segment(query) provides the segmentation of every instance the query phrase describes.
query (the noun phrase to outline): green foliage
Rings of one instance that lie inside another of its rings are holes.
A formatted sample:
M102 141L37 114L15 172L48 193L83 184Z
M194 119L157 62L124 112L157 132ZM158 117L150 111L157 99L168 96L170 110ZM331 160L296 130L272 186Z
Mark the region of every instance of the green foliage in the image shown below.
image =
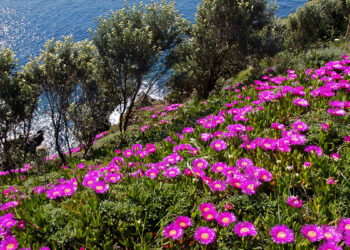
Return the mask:
M332 40L336 38L340 38L345 35L348 27L349 7L350 1L348 0L341 1L335 0L314 0L308 2L297 10L296 13L290 14L286 22L285 33L285 45L288 50L302 49L309 48L311 44L320 41L325 41Z
M30 74L27 67L23 67L23 72L19 73L17 71L17 60L14 59L14 55L11 49L7 49L1 46L0 51L0 121L0 144L1 166L8 170L17 167L25 162L28 158L28 151L26 147L26 144L31 132L33 115L34 111L37 106L40 92L36 82L28 81L28 77Z
M98 78L104 85L110 96L107 100L111 101L113 105L117 106L120 113L119 124L120 132L125 131L132 115L135 102L141 101L146 98L156 85L157 81L170 69L176 59L173 52L174 47L183 40L183 33L187 26L185 21L174 8L174 2L161 1L146 5L141 4L127 7L110 14L104 20L101 16L97 23L97 27L92 36L93 41L97 48L98 52L98 56L96 62L96 70Z
M267 1L263 0L227 1L222 0L210 1L203 0L199 6L195 24L193 25L189 39L179 46L178 51L180 62L173 67L174 74L170 82L171 89L181 92L186 91L190 93L195 88L201 98L206 98L211 91L215 89L217 83L220 78L227 78L241 70L259 58L270 55L274 55L279 49L280 45L280 34L274 14L276 9L274 6L268 5Z

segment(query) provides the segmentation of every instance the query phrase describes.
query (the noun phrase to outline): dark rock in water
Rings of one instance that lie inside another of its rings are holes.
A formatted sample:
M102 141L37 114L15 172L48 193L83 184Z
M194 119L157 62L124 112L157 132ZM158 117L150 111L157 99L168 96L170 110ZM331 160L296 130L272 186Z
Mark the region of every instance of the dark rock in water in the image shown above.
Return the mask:
M26 152L35 153L37 147L41 145L41 144L44 140L44 132L43 130L39 130L33 137L29 138L29 140L26 144L25 146L25 150Z

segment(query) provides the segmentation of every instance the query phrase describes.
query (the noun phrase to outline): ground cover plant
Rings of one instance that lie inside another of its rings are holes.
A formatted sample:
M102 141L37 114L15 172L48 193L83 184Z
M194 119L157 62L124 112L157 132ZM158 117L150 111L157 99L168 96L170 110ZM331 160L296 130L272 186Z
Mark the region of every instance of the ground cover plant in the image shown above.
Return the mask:
M221 92L211 96L205 101L201 101L194 96L189 102L182 104L164 104L142 108L139 112L143 119L137 131L133 131L129 143L107 145L103 154L96 149L89 158L81 159L82 146L72 150L72 156L67 158L67 165L61 166L54 155L41 162L27 164L16 170L0 172L1 187L0 212L0 249L28 248L33 249L70 249L155 248L262 249L345 249L350 247L350 213L349 204L350 182L350 120L349 116L350 100L350 58L346 54L337 61L331 61L319 68L312 68L299 72L288 70L284 75L276 75L272 72L248 84L235 83ZM106 132L96 136L96 142L107 136Z

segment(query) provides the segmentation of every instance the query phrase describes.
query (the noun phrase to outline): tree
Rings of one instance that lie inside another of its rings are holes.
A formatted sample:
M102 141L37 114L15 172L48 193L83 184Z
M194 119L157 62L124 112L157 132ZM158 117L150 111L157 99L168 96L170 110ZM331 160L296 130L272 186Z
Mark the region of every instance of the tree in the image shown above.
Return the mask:
M163 1L159 3L152 3L148 5L139 4L139 5L128 6L109 15L104 19L100 17L97 23L97 27L94 33L92 33L92 39L98 50L97 62L96 60L98 80L103 83L110 97L109 100L111 104L117 106L120 114L119 125L120 132L126 131L129 121L133 114L133 109L136 102L145 99L155 86L158 80L170 70L176 59L173 52L175 47L184 39L184 31L188 26L186 22L178 13L174 8L174 1L169 2Z
M53 129L53 133L55 140L55 146L61 160L66 164L66 158L62 150L62 144L66 146L70 153L70 146L71 123L68 118L68 109L76 97L75 91L79 82L78 73L78 63L79 53L71 36L67 37L63 37L63 41L58 41L54 42L54 39L48 41L44 46L44 50L42 50L40 55L31 63L40 65L41 77L37 79L42 89L45 112L47 112L50 116Z
M340 1L336 0L315 0L308 2L297 10L296 13L290 14L286 22L285 35L284 34L286 40L285 45L290 51L297 49L307 49L314 43L320 41L326 41L341 37L347 33L347 29L349 27L349 12L350 4L349 0L344 0Z
M14 59L14 55L11 49L7 49L3 46L0 50L0 133L0 147L1 165L7 169L13 169L26 161L28 153L26 149L26 145L31 134L33 114L38 102L40 91L35 83L26 81L25 73L17 72L17 60Z
M174 73L170 82L171 88L179 90L184 89L191 90L196 89L201 98L206 98L215 87L219 79L229 77L236 73L255 61L268 55L274 55L281 49L281 36L278 32L278 27L276 23L275 12L276 8L272 5L268 5L266 0L203 0L198 7L198 12L191 33L190 38L177 49L180 62L174 66Z
M108 130L110 126L108 118L109 118L108 114L113 111L114 107L108 104L107 98L104 92L103 86L99 85L95 78L94 72L95 66L94 68L97 52L96 47L89 41L85 40L77 43L76 47L79 52L78 63L78 72L77 76L80 82L77 91L77 97L74 103L72 103L69 109L69 118L73 123L73 134L80 144L84 149L84 157L88 153L92 146L95 139L96 134L102 131Z

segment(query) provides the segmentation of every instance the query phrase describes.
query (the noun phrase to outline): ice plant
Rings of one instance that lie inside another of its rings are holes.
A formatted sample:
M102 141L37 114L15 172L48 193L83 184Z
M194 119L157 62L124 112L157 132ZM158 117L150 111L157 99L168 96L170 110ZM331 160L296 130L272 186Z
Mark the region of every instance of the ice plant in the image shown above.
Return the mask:
M164 173L162 174L166 177L171 179L176 177L181 174L181 170L177 167L171 167L167 169L166 169Z
M319 246L318 250L341 250L344 249L340 246L337 246L337 243L335 242L325 242Z
M316 225L308 224L303 226L302 225L301 232L305 238L309 238L307 239L311 242L314 242L322 240L324 238L324 234L322 228Z
M236 217L233 213L229 212L222 212L217 215L216 220L220 226L227 227L232 223L236 222Z
M341 218L338 225L338 229L343 232L350 232L350 218Z
M4 238L0 243L0 249L3 250L8 250L17 249L18 245L18 243L15 237L13 236L8 236Z
M199 210L203 212L206 212L210 210L216 210L215 206L213 204L209 203L203 203L199 206Z
M305 99L301 98L297 98L293 100L293 102L296 106L300 106L305 107L309 106L309 102Z
M227 187L226 186L221 180L217 180L212 182L211 183L209 186L212 192L221 191L219 192L226 190Z
M298 208L302 206L303 203L301 199L298 199L298 196L291 196L287 198L287 203L290 207L291 206L295 208Z
M294 240L294 234L292 230L290 230L288 226L284 225L277 225L272 228L271 227L270 234L271 236L273 241L277 244L285 244L292 243Z
M197 240L203 245L208 245L214 242L216 235L215 230L208 227L200 227L195 231L194 236L195 240Z
M249 235L253 237L257 235L257 231L254 225L250 222L246 221L247 222L238 222L235 226L233 230L237 235L241 237L245 237Z
M187 227L192 226L192 222L190 218L186 216L180 216L176 218L174 222L176 224L182 228L186 228Z
M213 142L209 145L215 150L218 151L225 150L227 147L227 145L225 141L223 140L214 140L216 141L211 141Z
M91 188L95 190L96 193L106 193L108 191L109 187L110 186L103 181L97 181L92 184Z
M178 225L174 223L172 223L164 228L163 234L165 238L169 238L170 236L173 240L180 239L183 235L184 232L183 228Z
M324 237L327 241L334 242L339 242L341 241L343 237L342 233L333 226L331 226L323 225L322 227L324 235Z

